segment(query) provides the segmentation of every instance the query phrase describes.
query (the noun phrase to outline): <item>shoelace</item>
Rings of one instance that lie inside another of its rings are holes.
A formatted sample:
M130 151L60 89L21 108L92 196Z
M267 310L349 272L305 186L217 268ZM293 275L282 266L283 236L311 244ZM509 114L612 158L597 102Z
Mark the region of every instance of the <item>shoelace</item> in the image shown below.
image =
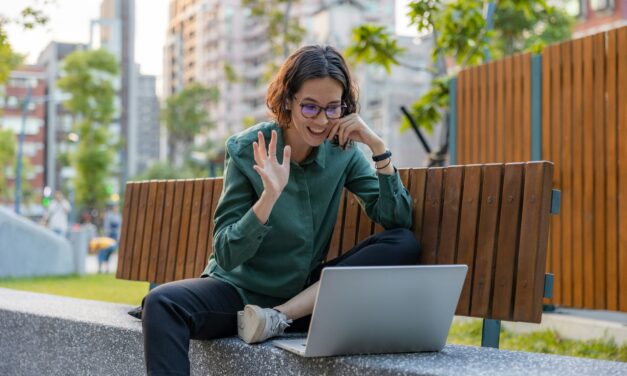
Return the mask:
M276 315L272 315L271 321L272 319L271 329L272 333L277 334L281 334L288 327L289 327L292 320L284 320L282 315L277 313Z

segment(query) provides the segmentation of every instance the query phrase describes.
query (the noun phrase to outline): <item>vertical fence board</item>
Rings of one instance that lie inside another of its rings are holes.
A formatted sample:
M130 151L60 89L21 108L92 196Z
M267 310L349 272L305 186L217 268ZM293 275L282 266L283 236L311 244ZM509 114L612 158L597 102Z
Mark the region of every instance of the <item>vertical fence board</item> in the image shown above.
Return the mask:
M617 48L616 44L617 40L617 30L612 30L608 32L608 42L606 79L607 87L607 124L606 131L607 181L607 193L606 197L607 219L606 223L607 235L607 258L606 262L607 274L607 310L618 310L618 267L619 263L618 256L618 192L617 188L618 184L617 157L617 115L618 111L617 100Z
M583 224L584 274L584 305L588 307L593 307L594 301L594 259L593 255L595 251L594 246L593 218L594 214L594 180L593 172L595 155L593 142L594 138L594 112L593 101L590 97L583 101L583 130L584 134L583 145L583 210ZM593 41L592 37L587 37L583 39L583 93L593 93Z
M508 161L509 162L521 161L520 156L522 153L522 148L521 141L523 140L522 135L522 130L523 126L522 121L522 86L521 82L522 70L522 65L521 54L513 55L513 101L513 115L514 115L511 129L513 136L508 138L509 143L511 146Z
M627 271L627 163L627 106L623 105L627 102L627 27L623 27L618 32L618 90L619 90L617 99L618 107L618 150L619 154L618 158L619 184L619 247L618 251L619 257L619 309L625 313L627 309Z
M523 91L522 89L523 96L522 101L523 106L522 123L521 129L522 133L522 148L519 161L526 161L531 160L531 132L532 128L531 115L531 57L531 53L527 53L522 56L522 73L521 75Z
M488 89L487 80L487 69L489 64L483 64L475 69L479 69L479 75L480 105L478 109L479 113L479 122L478 126L479 132L479 138L477 146L479 150L479 155L478 160L474 163L486 163L488 160L488 153L490 146L489 141L488 143L489 136L487 124L487 103L488 99L487 94Z
M486 162L496 162L496 154L495 156L496 148L496 115L495 104L496 100L495 96L496 92L496 62L492 62L488 65L487 84L487 108L486 112L487 120L487 157Z
M562 168L561 143L562 134L561 123L561 87L560 83L561 77L561 66L560 45L555 45L551 47L551 66L552 74L551 79L552 115L551 119L552 131L551 147L552 151L552 161ZM562 253L562 220L563 216L557 216L554 222L553 241L552 245L556 250L558 261L561 265L564 259ZM560 280L562 300L567 300L571 299L572 293L571 286L563 282L563 275L557 274L557 279ZM555 174L554 179L554 185L558 187L562 187L561 174Z
M561 107L562 130L561 145L561 188L565 194L562 200L561 210L562 240L562 263L571 263L572 257L572 160L572 81L572 45L569 41L561 44L561 50L560 52L562 60L561 69L561 106L552 110L556 111ZM572 267L566 267L562 269L562 276L563 286L573 286ZM568 300L572 299L572 290L568 287L565 294L565 299Z
M499 60L496 64L496 108L495 131L495 162L505 162L504 153L504 133L503 131L505 126L504 113L505 75L505 65L503 60Z
M606 127L605 116L605 97L606 89L604 80L605 70L605 45L606 41L604 32L593 36L594 86L593 92L594 110L594 144L595 154L593 171L594 181L594 215L593 219L594 239L594 273L595 277L594 308L599 309L606 309L606 304L606 251L605 194L606 165L605 156L605 131Z
M564 259L562 263L564 272L572 275L572 298L562 300L561 304L577 307L583 307L583 286L584 282L583 269L583 158L583 122L582 118L583 110L583 70L582 39L572 41L573 77L572 133L572 187L569 201L572 208L572 231L568 235L571 239L572 248L571 259ZM560 172L563 167L559 166Z

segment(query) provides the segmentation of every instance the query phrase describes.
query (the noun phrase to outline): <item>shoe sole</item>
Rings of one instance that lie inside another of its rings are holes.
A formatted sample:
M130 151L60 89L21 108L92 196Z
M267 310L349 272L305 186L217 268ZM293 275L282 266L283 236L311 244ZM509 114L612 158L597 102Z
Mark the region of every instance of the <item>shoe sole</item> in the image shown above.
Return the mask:
M238 314L238 336L245 342L249 344L260 342L259 339L263 333L266 325L266 320L261 308L250 305L246 305L241 316ZM257 325L253 325L254 322Z

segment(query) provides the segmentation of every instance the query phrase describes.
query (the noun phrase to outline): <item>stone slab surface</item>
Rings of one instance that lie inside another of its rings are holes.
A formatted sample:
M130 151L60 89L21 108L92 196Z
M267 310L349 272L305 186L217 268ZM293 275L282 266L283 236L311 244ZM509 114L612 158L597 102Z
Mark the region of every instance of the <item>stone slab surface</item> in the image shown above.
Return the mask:
M144 375L141 323L126 314L131 306L0 289L0 375ZM193 375L452 375L627 375L627 363L612 362L561 356L508 351L467 346L448 345L439 353L427 353L357 356L305 359L272 346L268 343L250 346L235 338L211 341L192 341L190 351Z

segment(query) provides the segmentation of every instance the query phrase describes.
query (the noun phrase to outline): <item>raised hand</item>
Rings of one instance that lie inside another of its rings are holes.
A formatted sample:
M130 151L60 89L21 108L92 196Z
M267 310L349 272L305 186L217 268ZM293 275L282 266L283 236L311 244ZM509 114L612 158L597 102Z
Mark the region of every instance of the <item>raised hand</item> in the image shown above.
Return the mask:
M254 168L261 177L264 187L264 194L277 200L289 180L290 166L291 149L289 145L285 146L283 160L282 164L279 164L276 156L277 134L273 129L271 139L267 149L266 148L265 139L262 132L258 132L258 142L253 142L254 159L256 164Z

